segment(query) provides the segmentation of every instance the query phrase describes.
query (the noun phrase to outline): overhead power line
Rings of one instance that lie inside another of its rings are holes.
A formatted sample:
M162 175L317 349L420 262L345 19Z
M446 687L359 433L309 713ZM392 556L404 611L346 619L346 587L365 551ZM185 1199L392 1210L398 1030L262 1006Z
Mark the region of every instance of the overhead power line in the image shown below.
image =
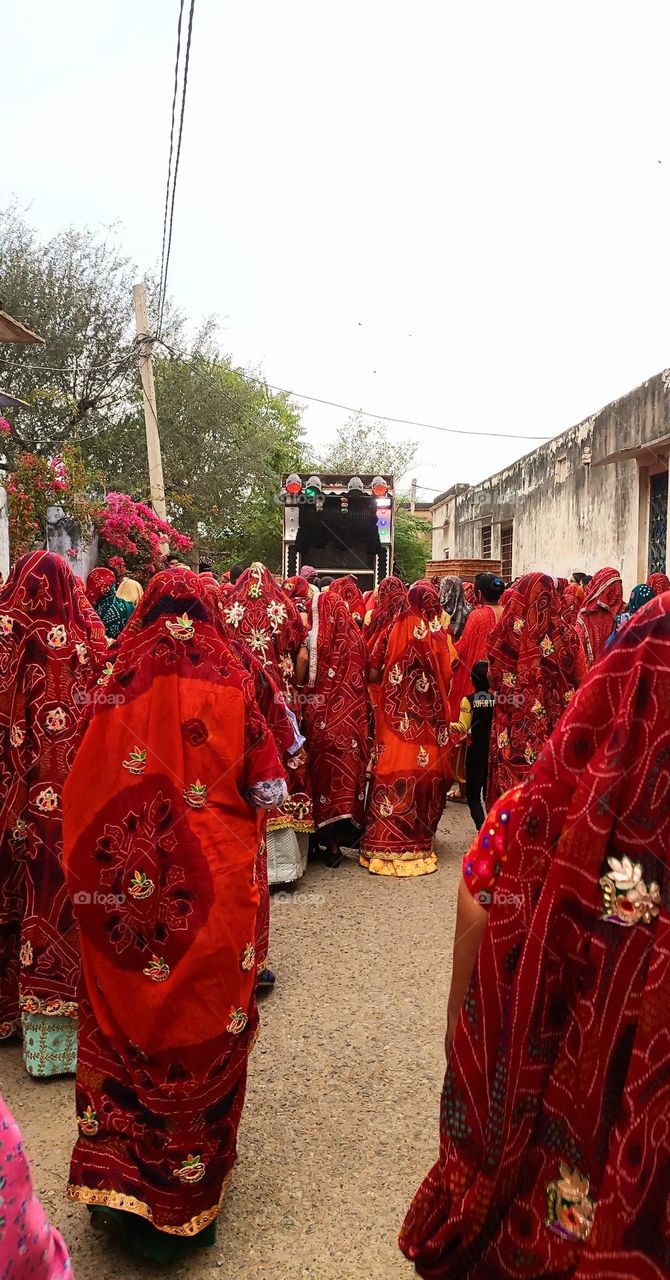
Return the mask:
M167 245L165 245L165 220L164 224L164 265L159 296L158 321L158 334L161 335L167 291L167 284L172 241L176 193L182 142L190 59L195 0L191 0L190 7L184 63L179 129L172 181L172 188L167 239ZM182 18L184 0L181 0L178 29L175 88L173 102L168 179L166 198L166 214L170 180L170 175L174 129L174 114L176 102Z
M174 76L174 83L172 105L168 163L165 199L159 285L159 308L161 303L164 276L168 218L169 213L175 121L179 79L179 69L181 46L181 34L183 14L185 0L180 0L177 34L177 43Z
M311 396L266 383L271 390L295 397L299 399L340 409L358 416L372 418L389 423L412 426L434 430L450 434L501 439L513 439L531 441L547 441L553 437L541 435L527 435L505 432L480 431L463 428L448 427L430 423L407 419L366 411L318 397Z

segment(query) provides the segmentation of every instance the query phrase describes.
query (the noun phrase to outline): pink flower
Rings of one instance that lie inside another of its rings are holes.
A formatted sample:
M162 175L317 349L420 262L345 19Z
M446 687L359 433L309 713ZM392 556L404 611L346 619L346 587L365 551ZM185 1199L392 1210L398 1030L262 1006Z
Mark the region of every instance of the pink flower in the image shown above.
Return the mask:
M0 433L11 434L12 430L11 424L4 418L0 418Z

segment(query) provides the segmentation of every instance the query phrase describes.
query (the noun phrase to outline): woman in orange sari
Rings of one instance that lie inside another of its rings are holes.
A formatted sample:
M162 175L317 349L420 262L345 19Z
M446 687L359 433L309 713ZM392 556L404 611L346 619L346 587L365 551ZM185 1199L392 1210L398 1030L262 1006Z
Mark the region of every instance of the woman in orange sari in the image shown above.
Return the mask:
M199 1245L213 1243L216 1215L236 1158L236 1134L244 1100L248 1056L257 1031L255 930L258 901L256 866L261 827L257 811L280 802L286 786L274 742L256 707L252 683L212 621L206 584L192 572L179 570L156 574L122 639L118 655L69 778L64 797L64 845L67 882L80 924L82 969L77 1076L78 1139L72 1157L68 1196L111 1215L128 1243L149 1259L167 1263L179 1250L179 1241Z
M371 682L380 684L377 705L372 789L359 862L374 874L407 877L431 873L438 868L432 842L444 808L449 769L449 696L454 649L441 624L441 608L437 589L424 579L409 588L407 608L390 629L381 632L369 655Z

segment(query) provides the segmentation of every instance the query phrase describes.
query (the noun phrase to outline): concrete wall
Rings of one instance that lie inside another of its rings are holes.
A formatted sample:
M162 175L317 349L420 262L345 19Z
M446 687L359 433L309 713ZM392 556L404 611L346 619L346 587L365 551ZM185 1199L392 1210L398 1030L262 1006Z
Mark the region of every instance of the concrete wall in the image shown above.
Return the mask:
M647 537L648 476L651 472L667 469L670 444L670 374L668 370L480 484L455 497L455 535L448 544L453 557L480 557L482 525L491 524L491 556L499 559L501 526L513 523L513 575L543 569L565 577L577 570L591 573L606 564L620 569L626 592L647 575Z
M54 506L47 509L47 549L66 559L75 573L85 581L88 574L97 562L97 535L89 539L83 537L80 526L66 515L62 507Z

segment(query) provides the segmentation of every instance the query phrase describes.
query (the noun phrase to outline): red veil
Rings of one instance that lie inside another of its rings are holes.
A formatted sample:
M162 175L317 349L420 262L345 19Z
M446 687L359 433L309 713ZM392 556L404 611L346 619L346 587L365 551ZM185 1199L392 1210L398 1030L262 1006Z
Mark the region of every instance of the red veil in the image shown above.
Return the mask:
M309 747L309 763L317 829L348 817L358 828L363 826L365 779L370 750L369 703L365 670L365 646L359 630L343 601L331 588L317 598L310 638L309 682L304 715Z
M437 589L424 579L410 587L406 610L386 632L379 635L372 651L372 666L383 673L377 701L373 782L360 858L362 865L377 875L416 876L435 871L438 863L431 844L444 809L448 775L449 701L453 648L441 624L441 611Z
M612 568L603 568L596 573L586 588L583 603L577 617L577 628L583 645L588 668L592 667L602 654L608 639L615 627L616 615L622 611L623 605L622 581L618 572Z
M533 573L521 577L515 586L508 588L504 611L489 639L489 685L497 693L491 735L489 787L489 803L526 776L568 704L585 669L578 636L574 627L564 621L560 597L549 575Z
M670 915L668 907L670 826L670 596L645 605L580 688L516 802L498 807L508 820L495 844L498 875L475 973L457 1028L442 1095L440 1158L417 1192L401 1232L400 1245L421 1276L433 1280L512 1280L554 1277L564 1280L663 1280L668 1270L670 1147Z
M354 578L348 574L336 579L328 589L328 592L343 600L352 618L361 626L365 615L365 604L363 595Z
M296 604L278 584L265 566L258 561L242 574L224 603L223 616L232 637L241 638L283 691L290 707L297 715L300 709L298 692L295 680L295 659L305 640L305 628ZM290 795L280 809L268 817L268 831L291 829L300 832L313 831L313 811L305 751L300 752L286 759Z
M246 797L271 791L282 772L274 742L255 705L252 682L212 622L206 584L193 572L160 572L151 581L121 643L118 656L64 791L65 872L80 922L83 987L80 1009L77 1102L80 1136L73 1153L69 1198L137 1213L170 1234L195 1235L214 1218L236 1154L236 1133L244 1099L247 1058L258 1024L255 1004L258 816Z
M62 872L62 789L69 774L90 712L90 689L107 650L104 629L67 562L59 556L43 551L27 554L16 562L0 595L0 761L3 797L0 818L0 1039L14 1033L20 1024L19 1007L23 1013L75 1017L79 961L77 934Z
M381 581L373 594L372 611L370 621L364 632L368 653L371 657L376 646L380 643L384 646L392 626L407 607L408 589L398 577L387 577Z
M670 579L665 573L657 572L651 574L647 580L647 584L652 590L655 596L660 595L667 591L670 591Z

